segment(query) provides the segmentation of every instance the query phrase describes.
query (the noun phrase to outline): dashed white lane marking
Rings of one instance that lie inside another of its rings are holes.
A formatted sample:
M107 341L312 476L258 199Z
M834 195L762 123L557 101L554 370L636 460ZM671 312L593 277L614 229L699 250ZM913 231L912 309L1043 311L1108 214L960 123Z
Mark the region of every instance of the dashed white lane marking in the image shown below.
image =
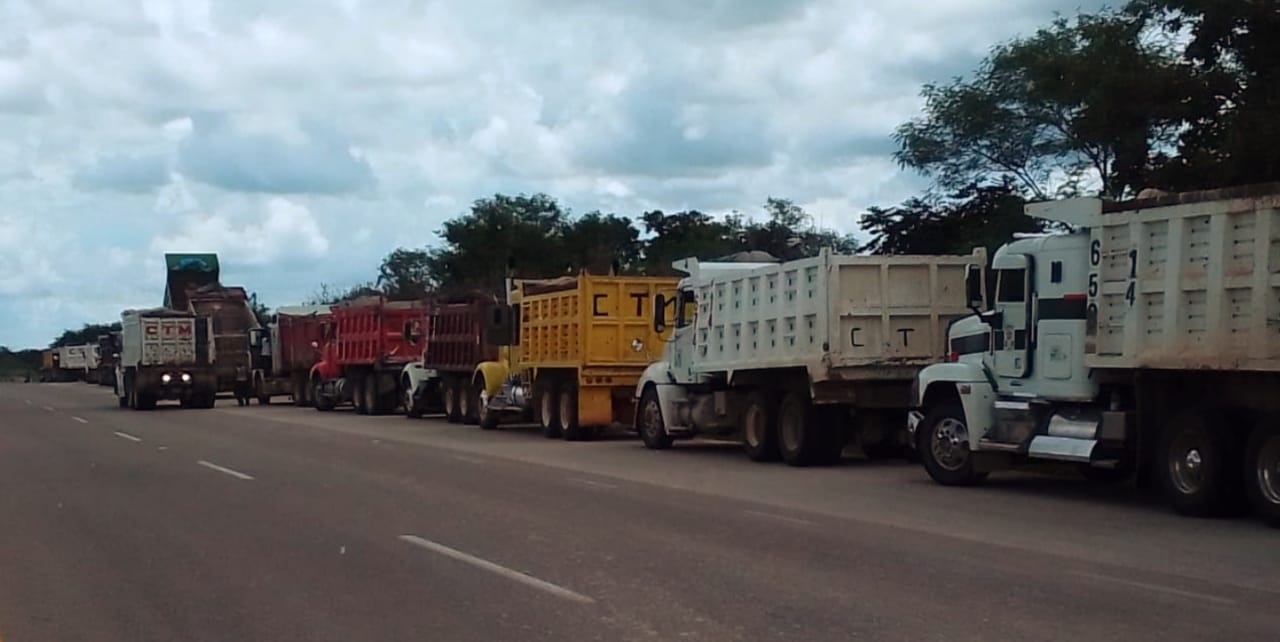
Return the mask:
M485 464L484 460L472 457L461 455L452 455L452 458L469 463L476 464Z
M1088 579L1104 581L1190 599L1207 601L1223 605L1234 605L1236 601L1219 596L1183 590L1164 586L1093 573L1072 571L1071 574Z
M33 405L33 403L30 399L26 399L25 402L28 405Z
M808 520L780 515L772 513L752 510L743 510L744 514L786 522L799 525L812 525L815 523Z
M72 416L71 418L75 421L79 422L80 423L85 424L89 423L87 420L77 416Z
M463 562L561 598L584 604L594 603L594 599L557 585L489 561L413 535L401 535L401 540L456 560Z
M253 477L243 473L202 460L196 461L200 465L222 473L226 474L245 480L253 480Z
M47 406L42 406L44 410L48 411L49 412L56 412L55 408L45 405Z
M584 478L574 478L570 478L571 481L591 486L608 489L615 489L619 486L607 483Z
M137 442L141 442L142 440L141 438L131 435L127 433L117 431L112 433L119 437L132 441Z

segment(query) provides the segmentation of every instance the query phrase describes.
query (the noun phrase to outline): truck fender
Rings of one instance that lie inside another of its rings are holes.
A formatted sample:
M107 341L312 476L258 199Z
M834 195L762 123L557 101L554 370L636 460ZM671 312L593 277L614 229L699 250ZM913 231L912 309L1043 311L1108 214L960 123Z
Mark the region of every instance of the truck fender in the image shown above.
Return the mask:
M509 374L509 365L504 361L486 361L477 365L473 373L472 381L483 381L485 386L485 393L489 399L497 395Z
M662 415L664 428L669 432L671 428L679 428L676 422L676 402L685 399L687 395L684 387L677 385L667 362L660 361L652 363L646 367L641 376L635 391L635 399L639 400L647 388L653 387L657 394ZM633 420L633 425L638 425L638 417ZM636 412L641 411L638 402Z
M412 396L416 396L422 384L430 379L434 372L426 370L420 363L411 362L405 365L402 370L400 379L404 389Z
M981 436L986 434L994 424L994 403L997 396L996 391L979 364L955 362L930 365L918 374L918 399L914 400L917 407L922 408L922 414L927 415L936 405L958 399L964 412L966 426L969 433L971 450L980 450L979 441Z

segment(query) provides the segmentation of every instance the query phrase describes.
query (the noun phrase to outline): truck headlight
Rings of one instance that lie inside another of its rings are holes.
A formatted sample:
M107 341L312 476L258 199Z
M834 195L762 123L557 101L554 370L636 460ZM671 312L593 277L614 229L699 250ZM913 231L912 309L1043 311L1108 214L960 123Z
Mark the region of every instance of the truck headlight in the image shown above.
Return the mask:
M185 383L190 383L192 379L190 373L183 372L181 376L181 380Z
M163 373L161 378L162 383L167 384L171 382L172 376L168 373Z

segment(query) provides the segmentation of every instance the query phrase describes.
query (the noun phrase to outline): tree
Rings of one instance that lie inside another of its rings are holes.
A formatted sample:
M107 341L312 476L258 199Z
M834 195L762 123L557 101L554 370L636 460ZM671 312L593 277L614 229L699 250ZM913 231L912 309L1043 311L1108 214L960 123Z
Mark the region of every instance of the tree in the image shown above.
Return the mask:
M107 334L121 330L122 325L119 321L108 324L84 324L80 330L67 329L48 346L51 348L91 344L96 344L100 335Z
M741 249L742 228L736 220L718 221L709 215L695 210L684 211L668 215L660 210L645 212L641 217L646 232L652 236L645 243L643 263L646 275L668 275L673 273L671 262L692 256L703 260L727 255Z
M428 270L432 285L466 290L475 289L501 292L503 281L509 274L525 278L542 278L560 275L573 269L563 250L563 240L568 224L567 214L554 199L544 194L510 196L498 194L493 197L475 201L468 213L445 222L439 234L445 242L444 247L429 251Z
M861 227L870 233L871 240L859 249L875 254L968 254L977 246L986 247L990 259L998 247L1011 239L1015 232L1043 232L1045 222L1026 216L1023 211L1024 201L1010 181L998 186L971 185L945 199L912 198L898 206L886 209L872 208L863 218Z
M256 292L250 293L250 306L259 324L264 326L270 321L271 311L269 307L259 301Z
M763 207L768 218L766 222L742 224L742 249L764 251L781 260L790 260L817 255L826 246L838 252L851 252L856 250L856 243L850 238L829 230L817 228L813 223L812 217L791 200L769 197Z
M1034 35L995 47L971 80L925 85L925 115L900 126L895 134L898 162L934 178L943 189L960 190L972 184L1001 186L1009 177L1020 189L1040 200L1051 196L1057 187L1073 193L1083 180L1097 180L1101 193L1114 199L1141 189L1162 152L1173 144L1178 129L1195 105L1185 99L1196 85L1189 69L1178 61L1176 49L1167 42L1149 38L1148 20L1139 14L1105 12L1058 19Z
M567 226L563 233L562 245L565 257L575 271L585 269L591 274L634 273L640 268L641 245L638 231L629 219L611 214L603 214L597 211L588 213Z
M431 288L431 258L428 251L397 248L385 257L380 265L377 286L390 300L419 300L425 298Z

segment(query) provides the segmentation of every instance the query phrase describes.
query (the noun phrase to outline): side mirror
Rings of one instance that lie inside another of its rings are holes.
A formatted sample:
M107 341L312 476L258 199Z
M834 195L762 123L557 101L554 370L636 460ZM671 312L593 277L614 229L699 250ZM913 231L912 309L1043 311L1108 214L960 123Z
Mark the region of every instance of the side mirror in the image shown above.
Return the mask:
M117 359L117 361L120 357L120 354L118 353L113 353L112 356L113 359Z
M519 341L515 338L518 332L518 307L495 303L488 306L484 315L484 335L486 343L490 345L501 346L513 345Z
M655 333L660 333L664 332L666 328L665 317L665 308L667 304L666 297L660 293L655 295L653 310L653 329Z
M976 311L982 309L985 305L983 274L983 270L978 265L970 265L966 266L966 281L965 279L967 307Z

